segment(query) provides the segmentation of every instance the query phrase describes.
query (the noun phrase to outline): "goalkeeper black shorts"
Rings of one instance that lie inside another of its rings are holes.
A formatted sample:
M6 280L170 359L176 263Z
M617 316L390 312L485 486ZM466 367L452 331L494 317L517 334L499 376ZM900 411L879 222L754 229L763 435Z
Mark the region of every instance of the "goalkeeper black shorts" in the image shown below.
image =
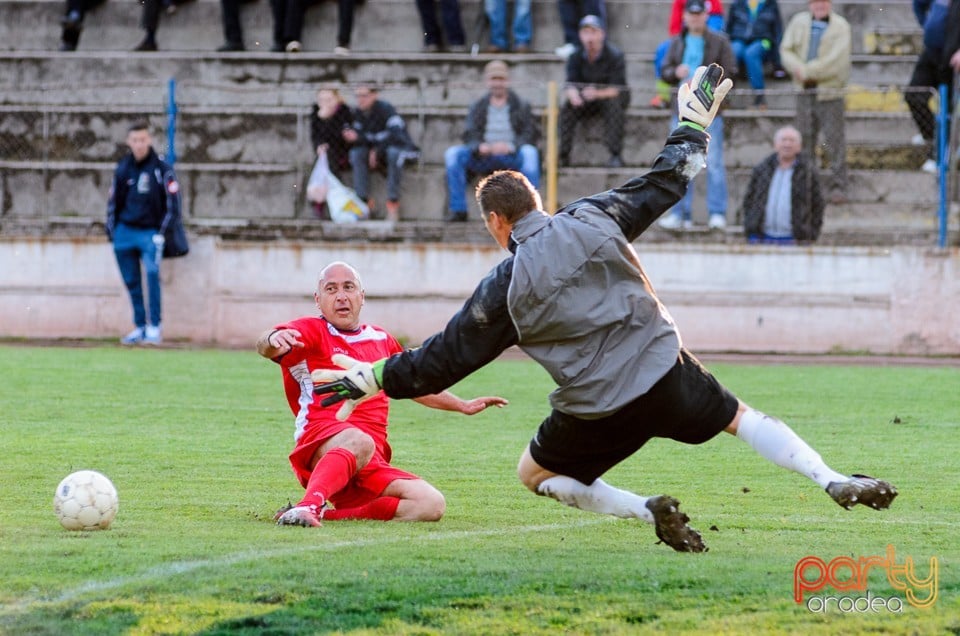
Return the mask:
M681 349L677 362L651 389L612 415L599 419L585 420L555 410L544 420L530 444L531 457L542 467L553 472L572 477L588 485L642 447L651 438L662 437L690 444L699 444L713 438L733 420L738 408L738 399L726 389L686 349Z

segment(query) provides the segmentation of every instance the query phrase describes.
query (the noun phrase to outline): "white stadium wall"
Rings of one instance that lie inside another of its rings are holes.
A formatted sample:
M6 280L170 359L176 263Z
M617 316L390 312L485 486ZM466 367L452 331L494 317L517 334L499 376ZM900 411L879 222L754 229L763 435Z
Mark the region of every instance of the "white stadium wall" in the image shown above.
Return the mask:
M740 351L794 353L865 352L884 354L957 355L960 348L960 251L919 248L705 246L637 243L637 249L654 286L679 325L686 346L700 352ZM345 260L359 267L368 297L363 319L384 326L410 344L417 344L443 326L470 293L478 280L506 254L494 245L455 244L246 242L194 236L189 256L163 263L164 333L167 341L250 348L260 331L279 321L315 312L312 295L318 270L331 260ZM130 328L130 309L108 242L98 239L0 238L0 338L115 338Z

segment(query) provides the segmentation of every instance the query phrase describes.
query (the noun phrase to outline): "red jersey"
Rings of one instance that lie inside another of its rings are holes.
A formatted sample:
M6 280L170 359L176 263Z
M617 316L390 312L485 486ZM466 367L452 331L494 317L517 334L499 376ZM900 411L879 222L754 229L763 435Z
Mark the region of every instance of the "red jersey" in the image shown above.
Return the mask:
M678 35L682 31L683 25L683 14L687 0L674 0L669 21L668 32L671 37ZM705 4L708 15L713 16L719 16L723 19L723 13L722 0L706 0Z
M291 410L295 416L294 440L299 441L307 426L324 428L330 425L340 428L342 424L334 417L341 404L325 407L320 404L323 396L314 395L311 371L319 369L333 369L340 368L331 359L334 354L345 354L359 361L372 362L402 351L402 347L394 337L379 327L363 324L355 331L340 331L322 317L303 317L287 323L276 325L275 329L294 329L300 332L303 348L296 347L275 361L281 366L285 393ZM379 450L383 451L389 448L386 444L389 400L382 391L375 396L358 404L349 419L349 425L357 427L373 437Z

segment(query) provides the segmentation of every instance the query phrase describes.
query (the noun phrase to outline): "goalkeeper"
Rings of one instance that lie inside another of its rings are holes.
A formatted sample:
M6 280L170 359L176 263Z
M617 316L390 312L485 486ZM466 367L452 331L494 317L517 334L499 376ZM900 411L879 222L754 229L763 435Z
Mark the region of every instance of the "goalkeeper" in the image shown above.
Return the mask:
M442 517L445 507L444 496L424 479L390 465L392 452L387 439L389 401L382 395L363 403L346 422L335 418L335 409L322 407L319 394L315 396L308 369L331 365L331 356L337 352L362 360L375 360L403 350L401 346L390 334L375 326L361 323L359 318L365 295L359 274L347 263L333 262L322 270L314 298L321 316L310 316L284 323L263 332L257 342L257 352L281 366L286 397L295 418L295 447L289 457L292 468L306 491L298 505L279 510L276 519L279 525L320 526L321 520L362 519L414 521L436 521ZM436 395L418 396L417 401L426 406L473 415L491 406L504 406L507 401L496 396L464 400L446 391L438 391Z
M499 171L479 182L476 195L487 229L496 242L513 253L482 280L471 297L441 332L427 339L423 346L371 364L335 357L333 361L347 370L315 369L313 377L328 403L344 399L341 415L382 389L392 398L412 398L442 390L495 359L506 348L516 344L548 371L558 386L550 396L552 409L521 456L518 471L521 482L533 492L588 511L650 522L661 540L677 551L701 552L707 548L674 497L666 495L642 496L609 486L600 477L656 436L697 445L724 431L735 435L771 462L810 478L846 509L860 503L878 509L887 508L897 493L890 484L870 477L837 473L785 424L746 405L724 388L683 346L675 324L650 285L631 243L685 194L689 182L703 166L708 139L705 132L732 84L717 65L697 68L691 82L678 91L679 123L648 173L611 190L577 200L550 216L543 212L536 190L519 172Z

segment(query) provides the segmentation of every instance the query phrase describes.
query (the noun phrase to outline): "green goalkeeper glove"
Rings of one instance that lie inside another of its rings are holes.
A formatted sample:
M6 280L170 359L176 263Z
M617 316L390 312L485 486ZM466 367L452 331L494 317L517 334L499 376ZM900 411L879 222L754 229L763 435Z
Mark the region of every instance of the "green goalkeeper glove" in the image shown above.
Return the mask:
M344 369L320 369L312 372L311 377L314 383L314 394L330 394L321 401L321 406L329 406L343 401L344 403L336 413L337 420L346 420L358 404L378 394L382 388L382 372L386 359L382 359L374 363L361 362L342 354L337 354L332 357L332 361Z
M728 77L721 82L723 75L723 68L716 64L712 64L708 67L702 66L697 68L690 82L682 84L678 91L678 112L680 125L684 125L703 131L711 124L723 100L734 84Z

